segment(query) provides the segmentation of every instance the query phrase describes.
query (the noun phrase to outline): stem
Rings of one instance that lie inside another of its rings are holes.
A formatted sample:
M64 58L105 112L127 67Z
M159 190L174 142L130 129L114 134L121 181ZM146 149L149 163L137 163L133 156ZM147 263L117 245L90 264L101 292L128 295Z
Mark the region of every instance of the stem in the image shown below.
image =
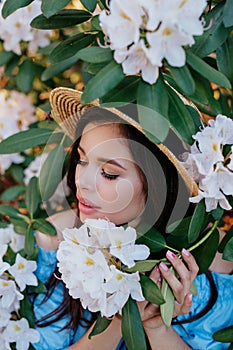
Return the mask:
M191 251L193 250L202 244L205 240L209 238L209 237L216 228L219 222L219 220L216 220L211 228L207 233L201 240L191 247L186 250Z
M174 248L167 245L164 245L164 247L168 249L177 253L180 253L180 251Z

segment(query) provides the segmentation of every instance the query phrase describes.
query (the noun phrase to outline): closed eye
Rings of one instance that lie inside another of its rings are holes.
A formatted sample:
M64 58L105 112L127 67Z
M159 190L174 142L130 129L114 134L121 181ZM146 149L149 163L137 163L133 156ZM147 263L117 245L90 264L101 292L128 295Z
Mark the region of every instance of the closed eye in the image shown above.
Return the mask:
M104 169L102 169L101 174L103 177L109 180L114 180L118 178L119 176L119 174L110 174L104 171Z

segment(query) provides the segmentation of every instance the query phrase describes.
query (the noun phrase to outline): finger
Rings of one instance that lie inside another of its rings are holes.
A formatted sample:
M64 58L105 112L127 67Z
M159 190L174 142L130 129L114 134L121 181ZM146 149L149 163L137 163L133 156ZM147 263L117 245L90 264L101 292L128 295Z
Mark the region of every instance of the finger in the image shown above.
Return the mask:
M199 270L199 268L193 256L190 252L183 248L181 252L183 260L184 260L187 265L189 270L191 273L191 278L194 280Z
M156 283L160 288L161 285L161 277L160 268L159 270L158 266L155 266L151 272L149 278L150 276L150 279Z
M185 314L189 313L192 305L192 294L190 293L188 293L185 297L182 305L176 302L175 303L174 312L174 316L177 316L181 314Z

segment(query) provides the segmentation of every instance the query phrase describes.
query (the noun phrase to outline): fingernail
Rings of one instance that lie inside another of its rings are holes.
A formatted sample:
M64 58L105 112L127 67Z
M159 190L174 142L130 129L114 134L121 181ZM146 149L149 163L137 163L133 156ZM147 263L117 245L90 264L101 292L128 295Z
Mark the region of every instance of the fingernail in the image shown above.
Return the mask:
M160 274L160 270L158 266L156 266L156 272Z
M168 269L167 265L163 262L160 263L160 269L161 267L164 271L168 271Z
M188 299L189 303L192 303L192 294L188 294Z
M183 247L182 252L185 256L189 256L191 254L184 248Z
M176 255L172 252L169 250L167 251L167 255L170 259L174 260L176 257Z

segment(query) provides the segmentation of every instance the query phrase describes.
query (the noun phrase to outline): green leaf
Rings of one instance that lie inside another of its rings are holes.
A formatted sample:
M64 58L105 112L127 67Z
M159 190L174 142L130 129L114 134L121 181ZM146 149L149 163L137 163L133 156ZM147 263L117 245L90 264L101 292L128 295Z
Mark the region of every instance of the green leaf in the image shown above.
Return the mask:
M211 211L211 213L212 217L216 220L220 220L222 217L224 213L224 209L220 207L217 207L217 208Z
M223 259L230 261L233 261L233 236L227 243L223 251Z
M12 0L6 0L3 6L2 10L2 14L3 18L5 18L7 17L15 11L20 8L27 6L32 2L35 0L16 0L18 1Z
M57 29L74 26L81 23L88 21L91 17L91 16L92 15L87 12L82 10L78 10L64 9L59 12L55 15L50 17L51 18L47 18L43 15L42 14L34 18L30 24L33 28L42 29Z
M129 298L127 302L124 306L122 310L122 334L126 344L128 350L145 350L147 349L145 335L140 315L136 302L130 298Z
M34 78L35 78L36 72L35 66L32 60L30 59L26 59L19 67L18 74L17 72L16 79L16 83L19 90L25 93L27 93L31 91Z
M57 234L56 229L51 223L46 220L41 218L42 219L34 219L32 225L33 229L37 230L43 233L51 235L55 235Z
M108 48L102 48L98 46L93 46L91 47L85 48L80 50L77 54L77 57L82 60L86 62L93 63L97 63L110 61L112 58L112 50Z
M195 70L203 76L210 81L215 83L216 84L226 88L231 88L231 84L227 77L212 67L203 60L194 54L190 51L186 52L187 59L187 63Z
M209 11L205 17L205 26L210 29L204 31L204 33L200 36L195 37L195 43L192 47L192 51L199 57L206 57L210 54L216 51L217 48L223 44L229 35L231 29L224 26L223 21L223 10L224 2L220 2L222 3L213 7L211 11Z
M11 218L19 219L23 217L23 216L18 210L13 207L9 205L0 204L0 214L2 214L4 216L9 216Z
M28 210L30 216L32 219L34 214L38 208L40 202L40 198L38 186L38 178L34 176L34 177L31 178L29 183L26 189L26 194L25 198L26 206Z
M224 6L223 15L223 22L225 26L225 27L229 27L233 26L233 13L232 0L226 0L226 2Z
M233 342L233 325L229 326L216 332L213 334L214 341L215 340L219 342L227 343L229 342Z
M66 153L64 150L63 145L60 144L51 151L49 153L41 169L39 177L39 188L41 195L42 200L45 201L49 199L52 196L56 189L58 185L62 180L63 176L62 175L62 170L64 163Z
M169 65L169 68L174 79L178 85L182 90L185 95L190 95L194 94L195 90L195 83L188 67L185 65L182 67L173 67Z
M42 81L45 81L50 79L54 77L68 69L74 64L76 63L78 59L76 58L78 57L74 56L68 59L53 65L44 70L44 71L41 77Z
M51 53L49 57L49 61L52 63L58 63L68 59L74 56L76 57L76 60L78 60L78 55L75 55L79 52L78 51L89 45L94 41L95 37L95 35L91 34L80 33L78 34L70 37L66 40L62 42L57 46L55 48Z
M163 297L165 301L165 303L160 306L161 316L165 325L168 327L172 326L171 325L172 317L174 309L174 305L175 299L172 291L170 287L165 279L163 279L162 282L161 292ZM171 271L173 271L172 268Z
M3 201L9 201L13 200L17 198L25 192L25 186L23 185L18 185L7 188L2 194L1 197L2 202Z
M53 135L53 138L52 135L52 131L48 129L40 129L35 128L24 131L22 131L7 138L0 142L0 154L8 154L13 153L20 152L33 147L45 144L48 142L52 142L59 141L59 138L61 138L62 134Z
M0 66L3 66L4 65L13 58L14 54L14 53L10 51L8 52L3 51L1 52L0 53Z
M166 232L174 236L183 236L188 230L190 223L190 222L192 218L191 216L181 219L176 221L171 224L166 228Z
M132 273L137 272L137 271L142 272L151 271L154 266L161 261L159 260L145 260L143 261L137 261L133 267L129 268L124 268L124 271Z
M32 293L37 293L37 294L46 292L47 290L46 286L39 280L38 281L38 285L36 286L30 286L30 291L34 292Z
M203 228L203 224L205 221L206 209L205 205L204 200L203 200L199 202L195 208L193 215L191 219L188 231L188 239L190 243L192 243L197 239Z
M161 291L157 284L148 277L145 275L140 274L140 283L142 288L142 292L146 300L153 304L160 305L166 302L165 301L164 299Z
M216 56L217 64L219 71L222 72L231 82L233 79L233 69L232 62L233 42L233 36L230 36L221 46L217 48L216 52Z
M87 84L85 88L81 99L81 104L85 104L103 96L109 91L115 87L119 82L123 80L124 76L121 65L118 64L114 61L112 61L108 64L98 72L96 76L91 79Z
M28 293L26 289L21 293L25 296L24 297L20 302L20 315L21 317L25 317L28 321L31 328L34 328L35 324L34 323L34 315L32 305L28 295Z
M105 107L115 107L123 105L126 103L129 103L135 100L136 100L136 92L138 84L140 80L140 78L135 76L126 76L115 88L111 90L105 95L101 98L100 103Z
M171 124L174 128L177 133L181 138L184 141L190 144L194 143L193 142L192 135L196 134L195 133L195 126L192 117L184 104L176 92L172 91L174 90L168 86L167 85L167 89L169 97L169 119Z
M97 0L80 0L80 1L86 9L92 12L95 10L97 4Z
M16 164L12 164L10 168L10 172L13 178L16 182L21 183L23 182L25 176L24 171L24 170L21 165Z
M165 85L162 78L160 76L155 84L151 85L141 81L139 84L137 92L137 101L138 115L139 121L148 138L153 142L159 143L164 141L168 135L169 129L169 123L167 119L168 111L168 96L166 92Z
M94 336L101 333L110 325L111 321L105 317L100 316L102 315L98 315L98 317L94 326L94 327L88 337L90 339Z
M198 292L195 282L193 281L190 288L190 293L194 296L198 294Z
M28 226L28 228L25 237L25 244L24 248L25 252L28 256L32 256L34 252L35 246L35 241L34 232L31 226Z
M144 244L148 246L151 252L158 252L162 250L166 247L166 242L162 234L153 227L143 235L138 238L136 242L138 243L136 244Z
M28 223L24 220L20 219L16 219L11 217L10 219L11 223L15 226L14 227L15 232L22 235L26 235L26 233L28 229Z
M208 239L202 244L194 250L193 249L192 253L194 256L199 267L199 274L204 273L208 269L212 262L216 254L218 248L219 240L219 233L217 229L215 229Z
M41 9L45 17L50 17L55 14L62 9L68 4L70 3L70 0L62 0L56 1L58 0L42 0L42 2Z

